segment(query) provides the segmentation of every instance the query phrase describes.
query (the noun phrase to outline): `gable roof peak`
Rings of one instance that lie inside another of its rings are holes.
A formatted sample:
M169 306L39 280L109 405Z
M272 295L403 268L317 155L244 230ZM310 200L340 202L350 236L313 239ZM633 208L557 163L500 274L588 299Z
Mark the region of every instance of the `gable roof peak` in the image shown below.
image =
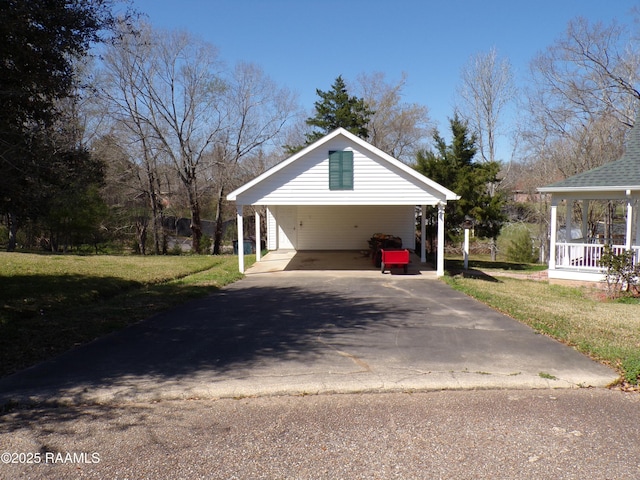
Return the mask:
M311 144L307 146L292 156L284 160L256 177L250 181L227 195L227 199L231 201L237 200L238 195L240 195L271 176L295 162L339 136L343 136L348 140L381 159L385 162L397 168L420 182L441 193L445 200L458 200L460 197L455 193L434 181L424 176L412 168L354 134L343 128L339 127L333 131Z

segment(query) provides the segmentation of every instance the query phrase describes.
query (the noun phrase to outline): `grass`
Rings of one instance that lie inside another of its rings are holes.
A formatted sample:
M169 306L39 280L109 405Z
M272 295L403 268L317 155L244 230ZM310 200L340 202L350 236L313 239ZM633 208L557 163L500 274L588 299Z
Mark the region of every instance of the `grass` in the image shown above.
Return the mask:
M204 296L219 288L240 278L236 256L98 256L48 255L0 252L0 360L0 376L6 375L71 348L185 302L190 299ZM245 261L248 267L256 257L247 255Z
M628 303L624 302L607 301L601 293L592 287L583 287L579 288L555 285L544 282L501 277L498 272L479 278L467 278L457 275L445 277L445 281L453 287L530 326L540 333L548 335L603 363L618 369L628 382L637 383L638 379L633 374L634 370L640 373L640 305L637 301Z

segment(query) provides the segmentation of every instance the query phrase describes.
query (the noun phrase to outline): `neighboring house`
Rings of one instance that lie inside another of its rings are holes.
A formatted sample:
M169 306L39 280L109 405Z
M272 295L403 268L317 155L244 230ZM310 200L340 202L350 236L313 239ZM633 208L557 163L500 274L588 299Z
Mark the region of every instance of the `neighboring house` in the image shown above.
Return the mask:
M237 202L238 252L243 252L243 206L248 205L266 205L267 246L269 250L287 249L302 250L363 250L368 248L368 241L375 232L399 236L405 247L413 248L415 241L415 206L438 206L438 236L437 275L444 275L444 207L448 201L459 199L457 195L344 129L339 128L229 194L228 200ZM424 239L420 251L422 263L426 261ZM244 272L244 258L239 254L239 270ZM260 224L260 216L256 213L256 230ZM423 222L422 229L423 240L425 227Z
M635 262L640 260L640 118L629 133L624 155L618 160L547 186L537 189L540 193L552 194L550 242L549 279L600 281L604 279L605 270L599 264L605 244L610 244L617 254L627 250L635 251ZM602 235L595 237L589 237L587 225L587 214L591 200L623 200L626 204L624 234L606 238ZM570 212L574 202L581 202L583 215L580 225L572 225L571 215L567 215L566 225L559 229L557 210L561 201L566 201L567 208ZM570 238L561 237L558 232L571 232Z

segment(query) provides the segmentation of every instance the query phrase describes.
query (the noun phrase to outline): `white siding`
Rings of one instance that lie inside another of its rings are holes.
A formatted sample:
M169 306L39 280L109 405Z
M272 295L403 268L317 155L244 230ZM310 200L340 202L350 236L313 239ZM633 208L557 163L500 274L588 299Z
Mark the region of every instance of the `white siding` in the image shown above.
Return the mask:
M275 218L270 208L267 207L266 219L267 239L267 250L277 250L277 239L276 235L277 227Z
M397 167L367 151L363 151L359 145L343 137L336 137L318 149L312 151L270 176L247 191L238 195L237 202L241 204L282 205L432 205L444 199L441 193L427 187L422 183ZM328 168L328 154L330 150L352 150L354 154L354 190L329 191Z
M392 234L403 239L403 247L413 249L415 245L415 206L351 206L347 208L338 206L300 206L297 210L297 250L368 250L368 240L376 233Z
M268 247L270 250L285 249L295 249L297 242L297 235L298 231L297 224L297 206L281 206L272 206L268 208L267 221Z

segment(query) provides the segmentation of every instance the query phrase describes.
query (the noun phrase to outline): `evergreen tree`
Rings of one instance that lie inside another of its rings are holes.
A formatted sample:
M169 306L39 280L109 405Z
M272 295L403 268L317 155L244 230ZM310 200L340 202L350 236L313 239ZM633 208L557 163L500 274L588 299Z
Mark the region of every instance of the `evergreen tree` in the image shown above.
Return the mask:
M424 175L460 195L460 200L448 203L445 212L446 216L447 236L453 241L461 232L461 224L468 218L474 219L476 234L496 240L506 215L502 211L505 199L495 188L500 167L499 162L478 162L474 160L477 151L475 135L469 133L468 125L456 115L450 121L452 141L449 146L436 130L434 134L435 151L423 150L417 153L415 169Z
M320 98L315 104L315 116L306 120L307 125L317 128L307 135L307 145L312 143L334 130L341 127L364 139L368 138L369 133L367 128L370 118L374 113L361 97L350 96L342 77L338 76L329 91L325 92L316 88L316 93Z
M99 40L101 32L112 24L113 18L111 11L115 0L24 0L18 1L0 0L0 106L0 213L7 215L10 235L7 248L14 249L17 224L42 217L49 205L49 199L55 197L58 185L69 185L65 173L83 170L57 167L67 158L77 158L83 151L78 145L62 146L52 139L59 129L60 105L73 96L75 75L74 62L86 55L92 43Z

